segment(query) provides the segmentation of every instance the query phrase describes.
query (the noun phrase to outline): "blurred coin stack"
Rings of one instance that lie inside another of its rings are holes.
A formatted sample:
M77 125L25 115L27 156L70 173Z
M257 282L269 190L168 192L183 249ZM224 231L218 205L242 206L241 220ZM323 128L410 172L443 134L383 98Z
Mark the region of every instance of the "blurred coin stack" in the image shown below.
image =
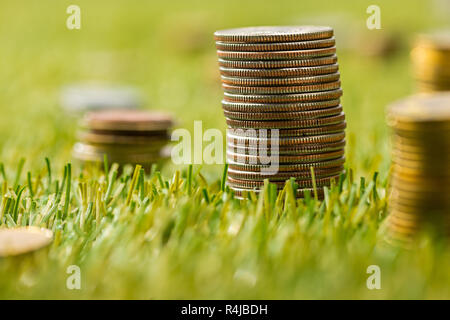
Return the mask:
M413 96L391 105L388 111L388 123L393 132L393 140L391 186L389 201L389 209L390 213L387 219L388 239L406 243L411 242L419 232L429 227L440 229L444 227L450 232L450 93L437 93L435 94Z
M217 31L215 37L224 96L222 104L228 127L227 138L228 185L233 189L239 198L245 190L258 190L267 178L281 189L288 178L295 177L298 185L297 196L302 198L305 190L313 191L311 167L314 168L316 184L319 196L323 195L322 187L330 185L332 179L338 180L344 169L345 130L346 126L345 117L340 101L341 91L333 30L329 27L311 26L300 26L296 27L255 27ZM274 165L266 160L273 159L275 155L279 163L276 172L264 171Z
M168 115L163 113L138 110L105 110L87 113L82 122L82 130L79 134L79 138L80 142L76 143L73 150L73 154L76 159L86 162L102 162L105 154L108 158L108 161L120 164L142 164L146 169L150 168L152 164L168 157L170 153L167 146L169 139L169 131L172 125L172 118Z
M64 86L61 91L60 96L60 102L62 107L69 113L83 113L83 112L109 109L139 109L142 105L142 100L141 95L136 88L129 86L115 86L103 84L88 83L81 84L75 84Z
M416 80L418 89L420 92L443 91L450 91L450 31L444 32L443 31L426 35L422 35L418 37L414 48L411 53L411 55L413 66L413 73Z

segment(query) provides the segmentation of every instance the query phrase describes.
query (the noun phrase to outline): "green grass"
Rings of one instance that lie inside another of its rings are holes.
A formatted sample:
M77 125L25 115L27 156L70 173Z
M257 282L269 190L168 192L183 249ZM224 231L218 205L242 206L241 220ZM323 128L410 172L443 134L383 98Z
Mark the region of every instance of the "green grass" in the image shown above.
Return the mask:
M1 298L250 298L358 298L448 298L448 287L450 283L448 249L443 241L433 239L432 234L423 234L415 244L415 250L406 250L388 245L384 240L383 221L386 215L385 184L372 179L352 181L351 171L326 190L325 201L316 201L313 193L304 199L295 199L293 182L289 181L278 196L270 184L266 184L259 196L251 191L244 200L237 200L221 181L209 185L200 172L192 173L192 167L176 172L170 180L165 180L155 169L151 175L145 175L139 166L126 168L120 176L114 164L106 175L100 166L89 166L74 173L68 163L62 176L43 169L39 175L31 177L27 185L11 187L5 180L0 215L3 227L35 225L52 229L56 237L50 248L24 257L0 260ZM367 267L374 264L380 266L382 273L382 290L371 291L366 288ZM67 267L74 264L81 268L82 289L77 292L66 289Z
M1 228L28 224L48 227L55 232L55 240L48 249L23 258L0 260L0 298L325 298L450 298L449 245L430 234L421 235L413 251L388 247L383 241L389 171L389 138L384 119L384 109L388 103L414 91L409 68L409 42L416 32L446 25L444 10L434 10L430 1L380 1L383 31L368 31L365 26L366 9L373 1L194 1L146 2L135 0L105 1L77 1L82 13L82 30L70 31L65 28L66 8L74 1L27 1L8 0L0 2L0 137ZM347 175L328 191L324 202L316 201L313 193L306 200L294 200L290 183L277 198L268 184L260 197L252 193L246 201L235 200L223 184L223 166L177 167L169 163L147 176L140 168L127 168L121 175L112 166L84 167L72 162L70 151L76 138L77 116L65 113L59 106L58 96L60 87L68 83L93 80L137 86L145 94L146 108L168 110L177 117L179 127L193 128L193 120L203 120L203 128L226 128L220 104L222 94L212 34L217 29L237 26L304 23L329 24L336 28L339 63L344 94L342 101L348 122ZM367 43L357 38L369 39L378 32L398 35L400 49L390 57L368 57L361 50ZM82 290L66 290L67 266L79 264L82 274ZM368 290L366 268L373 263L381 267L381 290Z

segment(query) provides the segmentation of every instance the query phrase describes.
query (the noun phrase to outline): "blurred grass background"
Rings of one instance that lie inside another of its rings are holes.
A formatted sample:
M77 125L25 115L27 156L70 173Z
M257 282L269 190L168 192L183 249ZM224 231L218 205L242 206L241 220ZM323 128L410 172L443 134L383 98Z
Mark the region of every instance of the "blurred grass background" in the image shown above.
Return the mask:
M13 175L20 158L26 158L25 170L38 171L44 167L44 157L49 156L57 171L69 160L77 125L76 118L60 108L59 93L61 86L72 83L94 81L137 86L144 95L147 108L171 111L178 120L178 126L193 129L193 120L203 120L203 128L226 128L220 104L222 93L212 32L218 29L258 25L322 24L334 27L344 96L342 100L348 123L347 164L354 169L356 174L369 176L380 170L381 180L387 177L389 165L388 131L384 119L384 109L389 102L414 92L414 85L411 77L409 57L410 44L416 33L448 25L450 10L448 1L395 1L383 0L375 1L241 1L234 0L222 1L146 1L136 0L98 1L2 0L0 6L0 159L5 165L8 175ZM71 3L81 7L81 30L67 30L66 25L66 9ZM381 30L368 30L366 26L366 8L373 3L381 7ZM221 169L204 167L211 180L220 178ZM371 51L380 42L393 50ZM288 298L280 292L272 296ZM317 297L325 296L323 292L316 292Z
M224 28L257 25L319 24L330 25L336 29L338 54L344 92L343 103L347 117L349 142L348 152L349 164L359 172L379 169L383 172L387 168L386 131L384 123L384 109L388 103L414 91L409 68L409 44L415 33L444 25L446 16L445 1L377 1L381 9L382 30L368 30L366 26L366 8L373 3L369 1L191 1L76 1L81 9L81 30L66 29L66 9L72 1L6 1L0 3L1 37L0 64L0 112L1 158L9 169L17 163L18 157L25 156L27 160L26 167L39 166L45 156L60 160L68 160L77 122L59 108L59 91L62 85L90 81L134 85L143 91L147 108L168 110L176 116L180 126L192 129L194 120L204 120L204 128L212 127L226 129L220 103L222 94L213 39L213 31ZM367 47L373 46L380 37L396 44L399 48L389 55L367 55Z

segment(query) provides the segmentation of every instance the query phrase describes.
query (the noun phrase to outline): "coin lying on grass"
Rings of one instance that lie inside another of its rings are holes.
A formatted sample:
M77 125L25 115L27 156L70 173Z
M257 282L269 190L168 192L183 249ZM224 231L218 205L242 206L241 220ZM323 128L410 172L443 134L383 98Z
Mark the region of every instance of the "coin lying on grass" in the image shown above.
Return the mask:
M33 252L41 249L51 244L53 240L53 231L44 228L32 227L18 227L16 228L10 228L0 229L0 257L7 257L16 256Z

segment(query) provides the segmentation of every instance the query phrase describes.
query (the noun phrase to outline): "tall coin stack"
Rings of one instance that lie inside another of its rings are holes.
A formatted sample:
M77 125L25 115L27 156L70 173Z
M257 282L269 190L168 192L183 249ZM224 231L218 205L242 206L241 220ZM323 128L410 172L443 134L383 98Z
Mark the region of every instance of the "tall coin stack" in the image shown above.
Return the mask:
M416 78L418 90L421 92L442 91L450 91L450 31L446 32L439 32L431 34L419 36L415 46L411 53L414 77Z
M144 168L149 169L153 163L157 163L161 160L168 157L168 150L166 146L169 140L169 130L172 125L172 118L168 115L163 113L138 110L106 110L87 113L82 122L82 126L83 130L79 133L79 138L80 142L76 143L73 150L73 154L76 159L86 162L102 162L105 154L110 162L115 162L119 164L142 164Z
M388 123L393 132L393 139L391 187L389 199L389 209L390 213L387 219L388 239L406 243L410 243L419 232L429 228L436 229L446 228L450 232L450 93L437 93L432 95L417 95L393 104L388 110Z
M224 96L222 104L228 127L227 138L228 184L240 198L245 190L259 190L267 178L281 189L288 178L295 177L298 186L297 197L303 197L305 190L314 191L311 166L314 170L315 181L319 197L323 196L323 186L329 186L333 178L337 181L344 170L344 155L346 122L340 100L342 94L336 54L335 41L332 28L319 26L295 26L291 27L255 27L217 31L215 36ZM277 158L278 165L273 173L269 168L274 165L266 160Z

